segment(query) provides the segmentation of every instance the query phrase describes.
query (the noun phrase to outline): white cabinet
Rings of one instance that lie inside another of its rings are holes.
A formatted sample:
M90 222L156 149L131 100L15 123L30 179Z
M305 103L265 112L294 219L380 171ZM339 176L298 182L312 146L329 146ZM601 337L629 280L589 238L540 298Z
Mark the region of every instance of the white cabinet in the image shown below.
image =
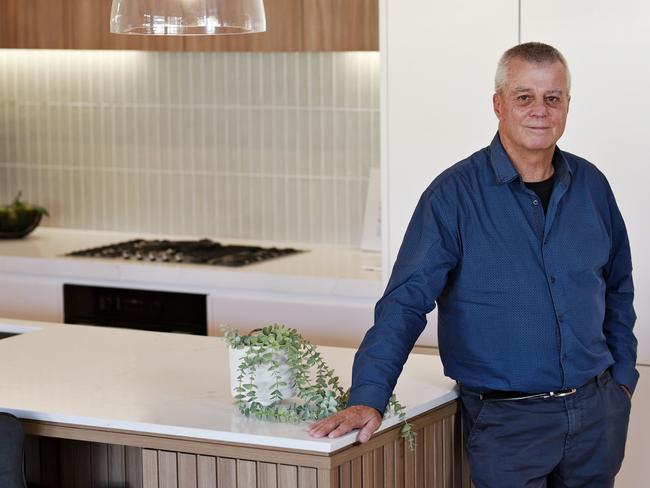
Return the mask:
M458 1L384 0L381 5L382 105L382 209L384 261L383 266L386 280L395 259L411 214L421 193L440 172L479 149L488 145L496 132L497 121L492 109L493 80L497 62L503 51L516 44L518 39L518 0L495 0L488 2L481 0ZM435 311L423 335L426 342L436 342Z
M566 55L572 75L572 97L566 133L558 143L563 149L587 158L605 173L612 186L628 229L632 249L636 295L635 306L639 318L635 330L639 340L639 363L650 364L650 303L642 299L650 295L650 229L646 223L650 211L650 200L646 185L650 175L647 146L650 135L650 97L646 94L650 83L650 3L645 0L625 0L618 2L599 0L576 0L569 2L558 0L533 1L522 0L521 25L522 42L535 40L552 44Z
M39 277L31 277L7 275L0 275L0 318L12 318L37 321L62 322L62 285L60 281Z

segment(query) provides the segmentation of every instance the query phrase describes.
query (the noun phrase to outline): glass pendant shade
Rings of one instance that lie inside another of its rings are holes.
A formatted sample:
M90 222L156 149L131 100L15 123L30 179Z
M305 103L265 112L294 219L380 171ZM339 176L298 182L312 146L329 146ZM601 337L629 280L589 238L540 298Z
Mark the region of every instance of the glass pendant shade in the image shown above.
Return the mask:
M266 31L266 21L263 0L113 0L110 25L110 32L118 34L170 35L208 35L253 33Z

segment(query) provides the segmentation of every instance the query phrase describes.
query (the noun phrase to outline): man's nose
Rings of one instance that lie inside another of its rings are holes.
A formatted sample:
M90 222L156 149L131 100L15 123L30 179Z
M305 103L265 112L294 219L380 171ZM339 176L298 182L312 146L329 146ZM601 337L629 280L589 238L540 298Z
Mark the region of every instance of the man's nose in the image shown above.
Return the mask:
M544 117L548 115L548 108L545 103L546 102L543 99L539 100L535 100L531 109L530 115L540 117Z

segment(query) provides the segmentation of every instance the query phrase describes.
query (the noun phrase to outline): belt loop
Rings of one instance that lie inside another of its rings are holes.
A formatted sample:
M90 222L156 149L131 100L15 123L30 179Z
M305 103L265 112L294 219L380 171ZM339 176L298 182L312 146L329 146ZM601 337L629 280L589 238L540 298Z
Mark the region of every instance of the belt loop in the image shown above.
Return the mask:
M609 370L607 369L602 372L596 376L596 382L599 388L602 388L605 383L605 380Z

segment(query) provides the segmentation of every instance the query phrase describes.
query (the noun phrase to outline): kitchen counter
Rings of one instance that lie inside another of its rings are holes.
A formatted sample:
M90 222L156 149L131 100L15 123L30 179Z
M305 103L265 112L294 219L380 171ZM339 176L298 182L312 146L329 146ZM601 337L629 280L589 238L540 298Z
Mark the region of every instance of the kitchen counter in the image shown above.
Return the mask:
M161 333L100 327L54 324L0 319L0 332L12 332L20 334L0 340L0 410L11 412L21 418L76 426L149 433L329 453L353 444L356 439L356 432L334 439L314 439L304 432L305 424L295 425L258 421L244 417L236 411L229 387L229 370L227 349L222 338ZM411 354L395 389L399 401L406 406L407 419L456 399L455 382L444 377L439 356ZM355 349L319 346L319 351L341 379L341 385L349 385ZM384 420L378 432L388 429L399 422L393 417Z
M144 284L153 283L170 287L195 287L226 288L230 290L264 291L366 298L376 299L381 293L382 289L379 254L364 252L354 249L325 246L309 246L308 252L278 258L239 268L185 264L155 263L117 259L103 259L63 256L70 252L138 238L179 240L179 236L122 233L40 227L26 238L14 240L0 240L0 273L54 277L63 277L70 279L117 282L121 281ZM209 237L213 240L226 244L236 243L265 246L294 247L288 243L221 239L217 237ZM183 236L182 239L198 239L206 236Z
M6 292L0 295L0 317L51 322L63 322L65 313L63 294L64 284L198 294L206 296L207 335L220 335L220 324L228 324L246 332L271 323L281 323L297 328L313 342L335 346L357 346L373 320L373 308L383 289L379 268L380 254L330 246L310 246L307 252L285 256L238 268L218 266L64 256L69 252L137 239L199 239L206 236L181 236L134 234L40 227L24 239L0 241L0 287ZM209 236L213 240L226 244L236 243L261 246L298 247L289 243L221 239ZM419 345L428 345L435 342L435 330L422 335Z
M419 486L470 487L462 450L460 420L455 383L444 376L438 356L411 354L394 390L416 434L416 449L411 451L400 435L401 422L396 416L386 418L367 444L358 443L356 430L338 438L313 438L305 432L308 422L289 424L247 418L238 413L230 393L228 355L222 338L0 319L0 337L17 334L0 339L0 411L9 412L21 419L26 433L25 468L28 484L66 488L70 486L157 486L258 488L330 488L374 486ZM320 346L319 352L340 377L342 386L349 385L355 349Z

